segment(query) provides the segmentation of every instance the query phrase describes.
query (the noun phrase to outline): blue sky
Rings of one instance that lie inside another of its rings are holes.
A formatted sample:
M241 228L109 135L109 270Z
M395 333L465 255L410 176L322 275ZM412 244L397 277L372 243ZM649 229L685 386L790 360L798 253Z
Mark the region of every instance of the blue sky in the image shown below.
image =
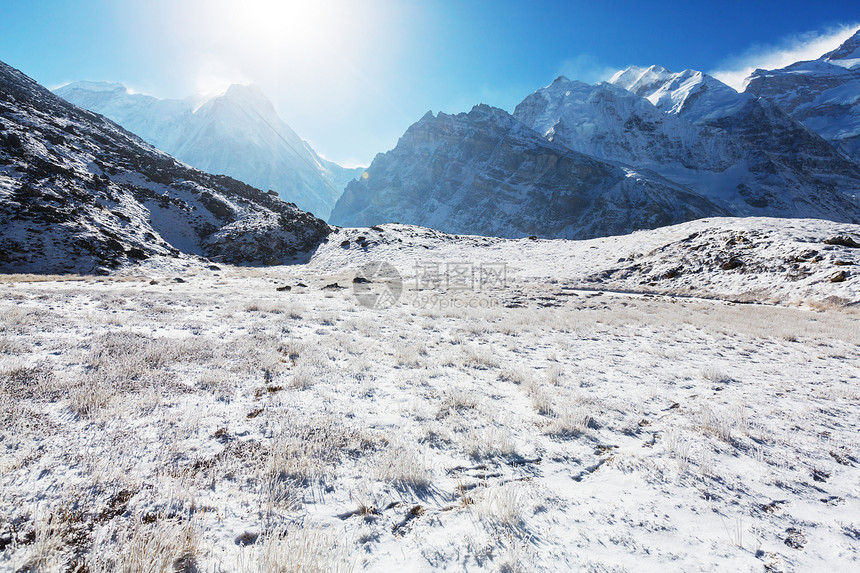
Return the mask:
M138 91L161 97L179 97L220 89L231 83L256 83L272 99L281 116L322 155L345 164L367 164L376 153L392 148L405 129L429 110L451 113L464 111L481 102L512 110L525 96L562 74L592 83L625 66L659 64L676 71L690 68L719 73L723 79L737 83L749 68L782 66L796 59L817 57L822 49L847 36L850 28L860 26L860 2L840 2L651 2L613 1L525 2L497 1L279 0L84 0L63 2L44 0L0 0L0 58L51 88L79 79L119 81Z

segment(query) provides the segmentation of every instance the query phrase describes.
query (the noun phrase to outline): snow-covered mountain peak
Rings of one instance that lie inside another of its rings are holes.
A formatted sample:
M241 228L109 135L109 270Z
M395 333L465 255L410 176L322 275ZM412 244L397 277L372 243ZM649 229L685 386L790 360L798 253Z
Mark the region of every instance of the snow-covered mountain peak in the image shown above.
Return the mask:
M527 125L535 129L552 141L562 130L574 138L588 138L590 134L600 130L608 123L623 123L632 116L651 121L657 116L663 115L651 103L619 86L606 82L592 85L576 80L568 80L559 78L550 85L536 91L519 104L514 113L515 117ZM568 141L562 141L563 145L588 154L602 155L587 147L580 148ZM623 134L616 134L622 139Z
M561 94L571 90L579 90L585 88L591 87L590 84L577 80L571 80L564 76L559 76L548 86L537 91L536 93Z
M642 95L642 93L651 93L673 75L671 71L658 65L653 65L647 68L643 68L638 66L631 66L614 74L608 81L638 95Z
M558 79L550 85L536 91L519 104L514 113L515 117L551 139L561 131L575 129L576 135L571 138L582 140L597 130L601 130L608 124L623 123L634 114L639 120L652 121L663 115L650 102L612 83L604 82L594 85L574 80L561 81ZM571 141L562 141L564 145L583 152L600 156L594 149L579 149ZM618 133L619 138L624 136Z
M768 99L776 104L783 110L826 139L860 164L860 29L836 49L825 54L816 60L796 62L781 69L771 70L757 70L750 75L746 82L745 92Z
M286 138L294 148L302 148L302 140L279 117L273 105L258 87L251 85L232 84L222 95L212 97L194 110L194 115L200 117L198 121L221 126L221 130L237 134L243 133L247 137L260 142L266 141L271 136Z
M696 101L707 100L707 111L701 108L697 115L706 115L714 112L721 113L727 106L732 108L743 105L750 99L746 96L739 96L737 91L713 77L699 71L689 69L673 75L657 90L647 98L659 108L678 114L690 113L694 96Z
M851 69L860 68L860 28L854 34L834 50L823 55L820 59L843 67Z
M615 74L609 82L624 88L633 93L647 99L662 111L680 116L694 123L704 123L711 122L736 113L753 99L749 94L740 94L734 89L715 78L698 70L688 69L678 73L673 73L660 66L652 66L646 69L631 67Z
M302 147L301 139L280 118L274 106L258 86L251 84L232 84L222 93L211 97L194 108L193 113L200 116L212 116L210 120L216 120L236 130L253 132L270 130L282 137L287 137L295 147ZM259 138L259 133L254 136Z
M258 86L254 84L231 84L221 97L233 101L252 107L256 109L274 113L275 111L272 103Z

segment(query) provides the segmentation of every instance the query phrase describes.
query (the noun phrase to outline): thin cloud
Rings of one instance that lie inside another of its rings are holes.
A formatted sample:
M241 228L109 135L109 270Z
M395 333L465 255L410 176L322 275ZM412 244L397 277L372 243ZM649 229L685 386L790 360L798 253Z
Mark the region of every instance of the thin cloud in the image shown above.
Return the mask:
M591 84L595 84L609 79L618 69L610 67L603 64L596 58L588 54L582 54L566 59L561 65L556 75L562 75L572 80L577 80Z
M784 38L776 45L754 44L739 55L730 57L723 61L717 69L708 73L739 91L745 89L745 79L756 69L779 69L798 61L813 60L836 48L856 31L860 24L852 23L832 27L824 30L802 33Z
M194 75L194 85L195 93L199 95L206 95L222 93L232 84L247 84L253 82L236 63L226 61L213 54L204 54L199 61L197 71Z

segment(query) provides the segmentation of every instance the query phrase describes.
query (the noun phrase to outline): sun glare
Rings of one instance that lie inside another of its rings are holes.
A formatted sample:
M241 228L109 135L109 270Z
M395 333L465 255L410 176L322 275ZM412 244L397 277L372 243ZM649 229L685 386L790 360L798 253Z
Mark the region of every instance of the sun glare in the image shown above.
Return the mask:
M325 36L328 28L335 27L336 11L326 11L323 4L304 1L283 2L276 0L249 0L239 3L230 2L223 5L221 17L226 25L234 29L242 40L254 43L263 43L272 45L299 46L315 43L320 37Z
M235 45L244 51L253 50L264 58L269 50L282 57L290 53L296 57L306 58L326 49L339 46L346 29L342 10L336 9L326 2L262 0L246 0L242 2L222 1L207 5L206 9L214 21L214 28L221 32L220 42Z
M355 36L361 32L361 22L371 8L364 9L330 1L313 1L244 0L240 2L224 0L204 2L200 0L193 8L184 6L181 16L183 22L172 23L173 33L195 47L198 90L211 91L231 83L253 81L248 79L277 76L283 81L296 85L315 85L337 71L338 63L349 59L366 57L359 46L368 46L367 38L360 44Z

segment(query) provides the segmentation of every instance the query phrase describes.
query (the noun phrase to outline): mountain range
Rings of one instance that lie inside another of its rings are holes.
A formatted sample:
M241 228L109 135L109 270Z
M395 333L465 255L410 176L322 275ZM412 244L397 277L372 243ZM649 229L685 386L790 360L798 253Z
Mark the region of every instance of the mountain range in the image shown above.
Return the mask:
M676 74L660 66L633 67L618 72L608 81L593 86L562 77L525 98L511 114L481 106L457 116L428 114L407 130L393 151L376 156L363 179L351 182L332 212L331 223L344 226L362 226L394 221L432 226L451 233L583 238L626 232L713 215L819 218L845 222L860 222L860 166L846 150L852 143L849 118L856 108L816 109L835 125L846 124L841 142L828 131L817 132L776 97L761 97L750 89L742 94L707 74L690 69ZM853 71L858 34L821 60L834 69ZM842 84L843 102L860 100L860 92L852 80ZM627 173L625 184L619 187L618 173Z
M526 98L515 110L514 116L554 141L565 146L607 160L624 162L653 170L667 178L696 191L737 216L761 215L783 217L811 217L838 220L847 213L852 218L859 214L854 203L840 190L860 190L860 167L838 153L832 146L769 102L747 94L741 94L708 75L690 70L675 74L656 66L645 69L632 67L616 74L609 82L592 86L560 79Z
M266 193L229 177L205 173L183 164L104 117L82 109L58 97L16 69L0 62L0 263L0 272L81 273L102 273L152 257L201 256L211 261L235 264L280 264L302 256L325 240L331 228L322 221L279 198L274 192Z
M409 128L393 150L377 156L361 180L350 183L332 213L331 221L347 226L365 226L394 221L430 227L452 233L513 237L536 236L566 238L583 238L611 234L622 234L637 228L652 228L726 212L710 201L651 172L603 161L567 148L545 138L503 110L479 104L468 113L453 115L429 113Z
M225 174L264 190L273 190L284 199L326 220L347 182L362 174L362 168L346 168L322 158L281 119L272 104L257 86L233 84L225 92L212 96L192 96L181 100L163 99L131 92L119 83L82 81L69 84L56 90L56 94L74 104L107 117L161 150L196 168L212 173Z
M132 93L120 84L78 82L57 90L64 97L117 118L149 143L104 117L67 102L5 64L0 68L0 224L0 270L55 272L99 272L156 255L192 255L238 264L270 264L298 257L323 241L332 228L277 195L301 196L305 208L328 214L333 225L364 226L393 222L421 225L452 233L509 237L582 238L619 234L711 216L776 216L860 223L860 165L856 156L860 132L860 31L838 48L816 60L770 71L756 70L742 93L695 69L675 73L661 66L629 67L596 86L561 77L525 98L512 113L483 104L456 115L428 113L405 132L394 149L378 155L366 171L346 170L321 158L284 123L258 87L235 85L216 96L167 101ZM165 153L171 149L181 159L217 171L231 171L246 181L204 173ZM261 180L282 182L279 189L264 193L246 183Z

